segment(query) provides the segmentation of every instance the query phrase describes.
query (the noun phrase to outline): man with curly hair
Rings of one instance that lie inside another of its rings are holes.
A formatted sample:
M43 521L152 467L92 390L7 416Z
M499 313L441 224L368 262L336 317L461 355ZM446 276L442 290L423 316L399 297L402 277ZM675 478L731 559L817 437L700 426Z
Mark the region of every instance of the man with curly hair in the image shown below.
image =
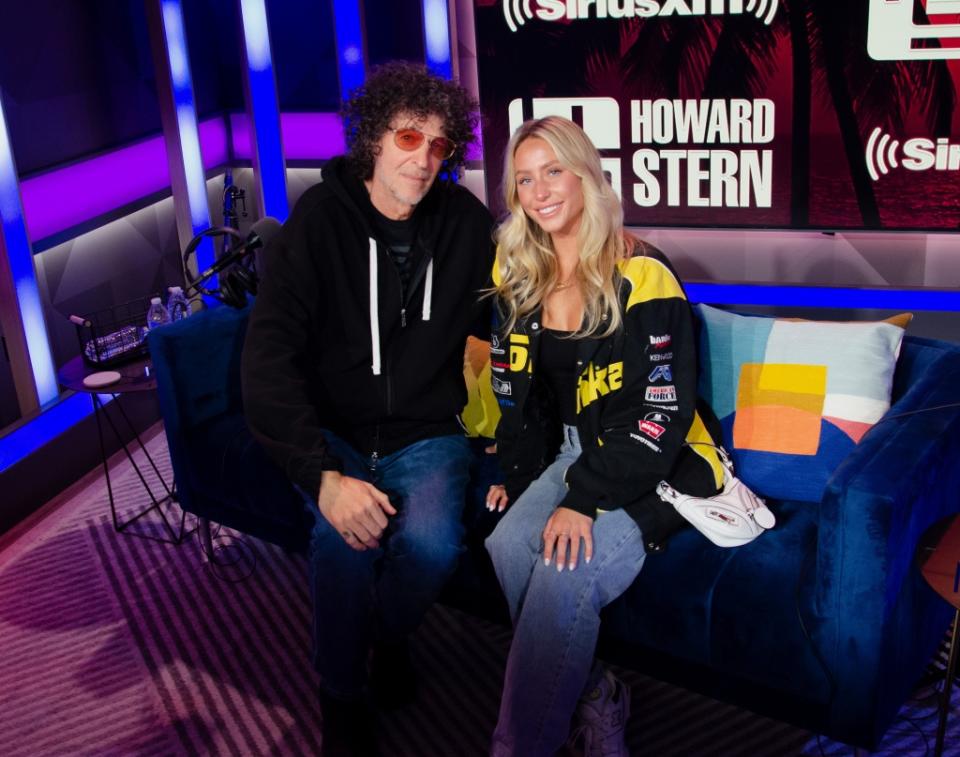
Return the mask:
M478 298L493 265L492 218L483 204L464 188L437 176L442 168L449 177L461 170L476 122L476 104L458 84L430 75L422 66L393 62L374 71L344 107L349 153L325 164L321 182L304 193L267 256L269 264L251 315L242 361L243 391L248 424L265 449L303 492L315 517L310 550L316 666L321 678L325 754L374 754L370 692L379 704L397 704L411 695L412 675L405 642L456 567L462 548L462 517L471 453L458 418L466 400L462 369L466 336L489 334L489 301ZM372 650L371 680L368 688L368 653Z

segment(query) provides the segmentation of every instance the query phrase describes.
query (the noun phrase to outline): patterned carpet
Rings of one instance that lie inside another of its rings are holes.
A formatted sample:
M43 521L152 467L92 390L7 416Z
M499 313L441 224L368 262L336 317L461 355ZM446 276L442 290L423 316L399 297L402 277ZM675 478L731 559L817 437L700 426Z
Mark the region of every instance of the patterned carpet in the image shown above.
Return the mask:
M3 544L0 557L0 746L4 755L151 754L232 755L319 754L321 750L316 678L309 666L308 603L305 560L252 539L221 533L217 562L233 564L213 569L194 534L180 547L113 532L103 479L93 474L59 502L55 512ZM418 700L406 709L383 715L381 745L386 756L485 755L495 720L509 631L448 608L436 607L414 640L413 655L421 676ZM618 671L632 685L633 707L627 735L633 753L649 755L848 755L852 748L628 671ZM921 700L908 703L876 755L931 755L937 718L932 688ZM133 513L147 498L125 461L114 460L115 496ZM955 699L946 753L960 756L960 694ZM166 477L170 470L161 433L148 443Z

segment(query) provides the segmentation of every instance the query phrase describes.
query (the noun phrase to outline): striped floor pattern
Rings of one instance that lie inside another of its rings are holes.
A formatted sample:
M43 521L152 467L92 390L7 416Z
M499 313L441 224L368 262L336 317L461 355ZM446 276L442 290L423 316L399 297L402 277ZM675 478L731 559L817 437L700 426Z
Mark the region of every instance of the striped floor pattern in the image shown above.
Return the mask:
M317 681L309 663L309 607L305 559L249 538L221 534L219 561L237 563L214 570L194 536L178 547L112 531L104 486L99 481L62 507L67 516L18 540L16 554L0 554L0 748L3 755L144 754L218 755L317 754L321 752ZM495 722L509 630L451 609L439 606L431 611L413 642L413 658L421 674L418 700L412 706L383 716L381 743L385 756L484 755ZM647 755L851 755L852 748L625 670L617 672L631 684L633 704L627 739L632 753ZM936 718L935 704L929 691L926 700L908 703L876 755L932 755ZM122 462L114 473L115 495L131 511L143 506L144 492ZM957 695L946 753L960 757L960 699ZM170 474L160 435L151 442L165 476Z

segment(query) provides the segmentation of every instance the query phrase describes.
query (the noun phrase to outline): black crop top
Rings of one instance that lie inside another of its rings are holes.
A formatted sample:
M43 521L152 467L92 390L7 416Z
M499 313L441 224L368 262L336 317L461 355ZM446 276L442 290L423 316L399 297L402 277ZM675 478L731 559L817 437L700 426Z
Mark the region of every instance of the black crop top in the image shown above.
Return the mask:
M576 365L577 341L568 337L571 332L561 331L545 328L541 340L538 372L558 402L561 421L567 425L576 425L576 396L577 376Z

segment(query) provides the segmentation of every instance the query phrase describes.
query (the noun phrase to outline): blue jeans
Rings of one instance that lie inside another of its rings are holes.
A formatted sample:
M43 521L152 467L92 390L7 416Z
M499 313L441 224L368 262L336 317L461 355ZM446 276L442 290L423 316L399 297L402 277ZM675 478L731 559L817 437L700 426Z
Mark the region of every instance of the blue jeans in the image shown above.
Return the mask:
M576 570L557 572L555 562L544 566L542 532L548 519L568 490L562 477L581 452L575 427L564 426L564 442L556 459L512 504L486 543L513 620L514 634L507 661L504 688L491 755L552 756L566 743L573 713L589 679L600 625L600 611L628 588L642 568L645 558L644 544L639 527L622 509L601 513L593 524L594 556L589 566L584 561L581 547Z
M325 432L330 451L343 462L343 474L370 482L387 494L398 512L390 521L378 548L356 552L318 510L315 498L306 504L315 517L309 553L314 617L315 664L324 691L337 698L354 699L365 691L367 654L374 640L397 641L413 632L457 566L463 547L462 515L471 455L466 437L446 436L422 440L376 460L363 456L336 435Z

